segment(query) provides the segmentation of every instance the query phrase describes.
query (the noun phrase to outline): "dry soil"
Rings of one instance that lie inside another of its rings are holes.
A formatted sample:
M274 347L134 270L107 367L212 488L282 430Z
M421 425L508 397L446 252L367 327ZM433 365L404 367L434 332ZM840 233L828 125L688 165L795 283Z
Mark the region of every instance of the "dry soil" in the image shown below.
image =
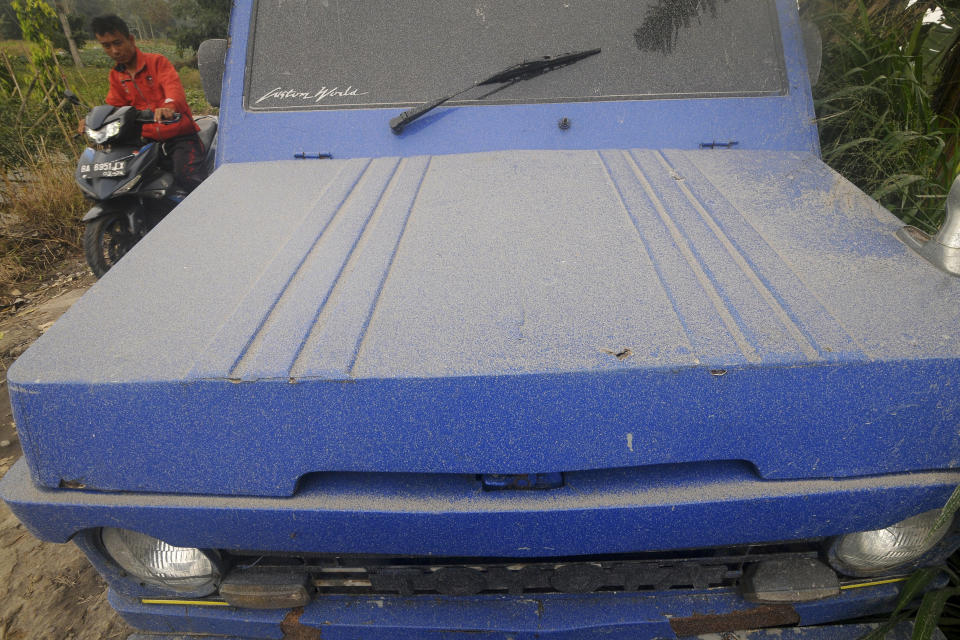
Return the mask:
M39 541L30 534L4 504L0 501L0 640L84 640L123 639L134 630L121 620L106 601L106 585L79 550L73 544L52 544ZM6 370L12 361L57 320L95 281L81 259L71 259L61 264L33 287L21 286L0 292L0 387L0 477L22 456L9 401L6 384Z

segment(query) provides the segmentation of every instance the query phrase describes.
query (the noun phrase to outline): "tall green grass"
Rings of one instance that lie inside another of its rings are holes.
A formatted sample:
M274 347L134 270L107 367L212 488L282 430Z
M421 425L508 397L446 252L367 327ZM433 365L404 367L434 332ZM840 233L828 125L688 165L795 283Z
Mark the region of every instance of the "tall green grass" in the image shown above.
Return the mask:
M941 26L923 22L923 11L872 11L862 2L819 0L807 4L824 37L823 73L814 93L824 161L906 222L932 233L942 221L946 194L957 172L960 161L957 145L960 123L956 113L937 113L933 97L943 75L940 63L945 36L952 37L951 31Z

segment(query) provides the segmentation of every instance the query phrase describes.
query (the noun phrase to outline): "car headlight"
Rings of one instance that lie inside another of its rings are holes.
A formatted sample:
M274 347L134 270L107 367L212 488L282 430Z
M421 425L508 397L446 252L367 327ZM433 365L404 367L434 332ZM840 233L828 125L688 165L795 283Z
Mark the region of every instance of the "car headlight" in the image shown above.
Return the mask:
M101 532L101 538L104 548L116 563L128 573L146 583L177 591L194 593L204 591L212 594L222 574L209 554L199 549L173 546L153 537L129 530L114 528L104 528Z
M121 127L120 121L114 121L96 130L86 127L86 135L94 142L98 144L101 144L119 134Z
M829 554L831 561L838 570L849 575L866 576L880 573L915 561L933 548L946 534L949 528L949 523L945 523L936 530L933 529L942 510L936 509L906 519L884 529L852 533L841 536L834 541Z

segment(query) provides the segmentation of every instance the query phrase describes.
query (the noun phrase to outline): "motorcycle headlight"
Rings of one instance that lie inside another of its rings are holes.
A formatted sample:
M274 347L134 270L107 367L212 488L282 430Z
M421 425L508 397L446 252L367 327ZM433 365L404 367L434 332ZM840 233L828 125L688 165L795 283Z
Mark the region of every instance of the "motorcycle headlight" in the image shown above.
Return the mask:
M936 509L906 519L884 529L852 533L841 536L834 541L829 554L832 562L838 570L849 575L858 576L867 576L880 573L915 561L933 548L946 534L949 528L947 522L934 531L935 524L942 510Z
M86 127L86 135L94 142L98 144L101 144L119 134L121 127L120 121L114 121L96 130Z
M114 528L104 528L101 532L101 538L104 548L118 565L128 573L146 583L177 591L208 594L214 591L221 574L219 569L209 554L199 549L173 546L153 537L129 530Z

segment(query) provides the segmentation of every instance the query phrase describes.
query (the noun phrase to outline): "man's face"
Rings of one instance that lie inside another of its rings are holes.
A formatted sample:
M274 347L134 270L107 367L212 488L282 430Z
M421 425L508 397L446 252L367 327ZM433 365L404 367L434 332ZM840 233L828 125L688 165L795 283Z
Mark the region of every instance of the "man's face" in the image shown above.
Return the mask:
M118 32L107 32L109 33L96 35L96 39L102 46L106 54L110 57L118 64L122 64L126 65L132 63L136 56L136 50L133 36L124 36Z

